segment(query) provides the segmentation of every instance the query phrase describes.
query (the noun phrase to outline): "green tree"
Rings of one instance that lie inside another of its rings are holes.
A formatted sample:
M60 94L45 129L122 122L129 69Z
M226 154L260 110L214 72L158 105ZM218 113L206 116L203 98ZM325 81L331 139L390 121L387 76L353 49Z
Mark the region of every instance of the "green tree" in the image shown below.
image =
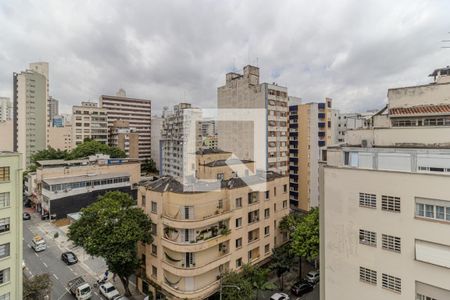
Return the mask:
M243 266L242 277L249 281L256 291L256 299L258 299L260 289L261 290L272 290L276 288L276 285L269 281L268 278L270 270L265 268L258 267L248 264Z
M85 140L82 144L78 145L75 149L72 150L68 156L68 159L75 159L87 157L91 155L100 154L108 154L112 158L123 158L127 156L124 151L115 147L111 147L107 145L97 141L93 140Z
M130 296L129 283L129 276L132 275L141 263L137 255L137 242L152 243L151 228L151 221L141 208L133 207L134 201L128 194L120 192L109 192L88 207L81 210L82 214L79 220L70 225L68 236L76 245L83 247L89 255L103 257L110 271L117 274L124 286L126 296Z
M68 159L69 154L70 153L66 150L55 149L51 147L48 147L48 149L42 150L37 152L31 156L31 162L30 171L32 172L36 171L36 162L42 160Z
M50 279L50 275L46 273L42 274L36 275L30 278L23 276L23 300L43 300L46 296L50 294L50 291L52 283Z
M253 298L253 287L251 283L243 277L241 273L233 271L223 274L222 283L222 296L224 300L249 300Z
M158 171L155 162L151 159L147 159L142 163L141 168L141 172L148 174L149 173L155 173Z
M300 268L299 273L300 279L302 276L301 261L303 257L309 260L314 260L318 258L319 252L319 244L320 240L319 235L319 208L313 208L307 215L303 217L296 227L292 234L291 246L294 254L299 257L300 261Z
M294 256L291 249L289 244L285 244L285 245L272 249L272 258L270 264L270 268L276 272L279 282L281 289L284 289L284 284L283 280L284 275L290 268L294 260Z

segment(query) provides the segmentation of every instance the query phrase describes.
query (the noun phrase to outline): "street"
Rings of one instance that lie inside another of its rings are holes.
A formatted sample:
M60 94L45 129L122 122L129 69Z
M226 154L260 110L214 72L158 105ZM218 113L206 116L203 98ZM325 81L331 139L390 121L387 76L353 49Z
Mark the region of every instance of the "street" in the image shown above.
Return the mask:
M66 288L67 282L76 277L81 276L93 286L93 284L99 276L105 272L106 266L102 260L98 258L92 258L84 253L83 249L74 248L71 242L67 242L67 236L61 235L55 239L52 235L57 229L47 221L41 221L37 214L31 213L32 219L24 222L24 235L23 250L26 269L27 274L34 275L45 273L49 273L52 280L51 299L57 300L62 299L74 299L70 294ZM47 245L47 250L37 253L29 245L34 235L38 234L45 238ZM76 264L68 266L61 260L61 254L65 251L73 251L77 256L80 261ZM93 288L93 299L102 299L98 293L98 288Z

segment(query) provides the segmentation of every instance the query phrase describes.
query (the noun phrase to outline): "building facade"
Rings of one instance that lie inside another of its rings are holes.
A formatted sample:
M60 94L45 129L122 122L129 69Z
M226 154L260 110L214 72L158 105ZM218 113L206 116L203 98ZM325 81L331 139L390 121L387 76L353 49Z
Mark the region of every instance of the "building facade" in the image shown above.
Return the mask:
M69 123L68 125L60 127L59 126L55 127L50 127L49 130L49 142L48 147L51 147L55 149L65 150L69 150L68 151L73 149L72 132L73 131L72 127Z
M450 275L450 238L448 234L450 223L450 189L448 184L450 171L450 148L449 144L450 122L446 123L450 113L450 73L448 68L435 70L435 82L426 85L389 89L388 96L387 115L375 114L373 122L377 123L377 118L387 119L383 126L347 131L345 144L327 149L327 161L322 170L321 225L321 299L361 299L361 295L368 299L450 299L450 284L447 279Z
M49 99L49 106L48 111L49 115L49 119L51 123L51 126L53 126L53 121L54 117L59 115L59 101L56 99L50 96Z
M14 133L14 125L12 120L8 120L10 121L0 121L0 135L2 138L0 145L0 151L13 151L14 147L13 137Z
M128 121L130 127L134 128L139 135L139 158L143 160L151 158L151 150L152 146L151 141L151 100L145 99L139 99L126 97L126 92L122 89L120 89L116 96L101 95L99 102L101 107L105 109L108 115L108 128L112 129L113 122L119 120Z
M11 103L10 98L6 97L0 97L0 122L4 122L7 121L12 120L13 108L12 101Z
M274 84L260 83L259 72L259 68L249 65L244 67L243 74L233 73L226 74L226 81L225 85L218 88L217 106L220 114L222 109L235 109L245 111L255 109L255 113L263 109L265 116L260 127L252 122L246 121L217 121L217 130L220 149L231 151L240 159L254 160L258 159L255 155L255 139L263 139L266 161L262 162L266 170L277 172L281 174L288 174L288 157L289 153L287 137L288 133L288 99L287 88Z
M233 153L216 150L212 151L199 152L197 158L197 175L199 180L192 185L184 185L172 177L164 176L156 181L143 183L139 187L138 204L152 218L154 240L151 245L139 245L138 250L139 255L145 263L138 275L138 288L145 293L151 289L155 295L155 287L170 299L205 299L218 290L221 274L233 270L240 271L244 264L258 264L268 260L274 247L279 246L287 240L287 235L278 231L279 223L283 217L289 213L288 200L288 177L270 171L266 176L248 175L250 170L254 171L254 162L235 160L236 165L225 164ZM195 192L195 187L214 187L210 190Z
M31 163L31 156L38 151L46 149L47 143L47 122L42 122L42 120L47 120L48 94L48 81L45 72L39 69L39 65L30 64L30 70L25 71L13 74L13 110L14 114L13 123L14 130L13 135L14 151L22 154L23 163L22 164L26 169Z
M49 215L57 219L64 218L69 214L79 212L81 208L86 207L96 201L98 197L110 191L120 191L128 193L136 200L136 187L140 180L140 162L124 159L112 159L107 155L90 156L89 159L71 160L58 160L38 161L36 173L35 177L31 176L30 179L35 181L30 184L32 190L27 192L36 197L30 197L36 208L43 215Z
M107 144L108 142L108 127L107 110L98 106L96 102L82 102L80 106L73 106L72 111L72 146L73 148L82 143L87 139L95 140L102 143Z
M161 164L161 147L160 143L161 139L161 135L163 120L163 118L159 116L155 115L152 116L151 125L151 145L152 143L151 152L151 157L152 159L155 163L157 169L160 170Z
M139 133L137 133L135 128L130 127L129 122L122 120L117 120L113 122L113 126L110 128L109 145L116 147L124 151L126 155L126 157L134 159L139 159Z
M309 103L289 106L289 166L290 188L290 204L303 211L308 211L313 207L319 206L319 169L320 151L328 145L333 144L336 138L332 123L332 116L334 112L332 109L332 100L327 98L325 102L319 103Z
M23 257L23 232L22 209L23 205L22 200L22 164L21 154L9 152L0 152L0 247L0 299L22 299L23 279L22 267Z

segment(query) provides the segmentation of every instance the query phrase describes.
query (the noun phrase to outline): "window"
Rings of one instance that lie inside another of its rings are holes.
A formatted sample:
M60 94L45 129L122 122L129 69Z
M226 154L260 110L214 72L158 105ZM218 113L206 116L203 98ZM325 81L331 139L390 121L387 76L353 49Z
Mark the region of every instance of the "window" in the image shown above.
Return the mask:
M157 246L153 244L151 246L151 251L152 255L157 256Z
M6 243L1 245L0 246L0 259L7 257L11 256L10 255L10 243Z
M157 277L157 268L154 266L152 266L152 276Z
M8 192L3 192L5 193L0 193L0 208L9 207L10 205L10 193Z
M265 191L265 199L268 200L270 196L269 194L271 193L269 191Z
M223 209L223 199L219 199L218 201L218 205L217 208L219 209Z
M0 284L2 284L6 283L10 281L10 268L6 268L8 269L1 270L0 273Z
M274 196L276 196L276 187L274 187Z
M217 180L223 180L224 178L224 173L218 173L217 176Z
M157 213L157 203L153 201L151 201L151 212L153 213Z
M242 258L238 258L237 260L236 258L236 268L238 268L242 266Z
M241 208L242 206L242 198L240 197L235 199L235 204L236 208Z
M253 230L249 232L248 233L248 243L252 242L259 239L259 229L254 229L256 230Z
M288 207L287 202L287 200L284 200L282 204L284 209Z
M394 212L400 212L400 198L398 197L389 196L385 195L382 195L382 210Z
M8 167L0 167L0 182L7 181L11 180L10 179L10 168Z
M270 244L266 244L265 247L265 252L267 255L270 251Z
M7 294L4 294L0 296L0 300L10 300L10 293L5 293Z
M152 235L157 235L157 225L154 223L152 223L151 227L151 231Z
M376 208L376 196L375 194L359 193L359 204L361 207Z
M259 210L254 210L256 211L249 212L248 215L248 223L250 224L256 222L260 221L259 220Z
M390 235L382 234L382 249L389 250L399 253L401 252L401 238L399 237L392 236Z
M264 229L264 235L267 236L270 234L270 226L266 226Z
M238 228L242 226L242 218L236 218L235 222L236 228Z
M434 207L435 206L426 204L425 207L425 217L432 218L434 218Z
M141 206L144 207L146 206L146 197L147 196L143 195L141 197Z
M435 205L436 200L421 199L420 202L416 202L416 211L415 213L416 217L420 217L438 220L441 221L445 221L450 222L450 202L445 202L438 199L439 205ZM425 203L420 203L424 201ZM425 202L430 202L428 204Z
M376 247L376 233L371 231L360 229L359 232L359 238L360 244Z
M236 249L241 248L242 246L242 238L239 238L235 240L235 245Z
M396 277L383 273L382 276L382 287L389 290L399 293L401 293L401 279L397 277Z
M253 255L252 251L248 251L248 258L249 262L253 257Z
M248 193L248 203L249 205L257 202L258 201L257 196L257 192L250 192L252 193Z
M270 216L270 208L266 208L264 211L264 215L265 219L268 219Z
M376 285L377 283L377 272L373 270L363 267L360 266L360 280L363 282Z
M427 296L417 293L416 296L416 300L438 300L438 299ZM0 299L1 300L1 297Z

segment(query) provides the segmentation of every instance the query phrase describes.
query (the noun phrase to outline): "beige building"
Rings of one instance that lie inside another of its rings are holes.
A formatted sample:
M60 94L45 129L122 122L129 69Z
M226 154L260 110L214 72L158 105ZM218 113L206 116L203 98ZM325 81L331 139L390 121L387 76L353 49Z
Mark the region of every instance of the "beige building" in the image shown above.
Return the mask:
M72 127L69 123L69 125L65 125L64 127L50 127L49 130L49 142L48 147L51 147L55 149L66 150L72 150L73 146L72 137Z
M0 137L2 137L0 145L0 151L13 151L14 147L13 139L14 133L14 125L12 120L8 120L10 121L0 121Z
M4 122L7 121L12 120L13 110L12 101L11 103L10 98L6 97L0 97L0 122Z
M269 172L266 177L260 174L248 176L254 169L253 161L241 161L230 158L232 153L218 150L206 150L198 153L196 172L198 181L185 186L171 176L165 176L156 181L143 183L139 186L138 203L152 219L154 239L152 245L138 246L139 254L145 263L138 275L138 288L144 292L152 289L155 294L155 287L170 299L205 299L218 290L221 274L230 270L240 270L245 263L258 264L269 258L274 247L283 244L288 238L278 231L279 221L289 213L288 202L288 177Z
M139 135L139 158L143 160L151 158L151 151L152 145L151 140L151 100L145 99L139 99L127 97L125 90L121 89L116 93L116 96L101 95L99 102L101 107L107 110L108 118L108 127L110 131L113 126L113 122L119 120L128 121L130 127L135 128L135 130Z
M450 226L450 145L449 141L450 125L447 121L450 115L450 70L446 68L434 71L435 81L430 84L388 90L387 114L375 114L373 120L385 119L384 126L373 126L367 129L349 130L346 136L346 146L327 148L327 161L322 170L323 185L321 200L321 299L408 299L426 300L435 299L450 299L450 238L448 234Z
M290 202L293 206L304 211L308 211L313 207L319 206L319 167L320 151L326 146L335 143L336 137L335 131L333 125L333 117L336 113L332 108L332 100L327 98L325 102L319 103L309 103L289 106L289 152Z
M151 157L152 159L155 163L157 169L160 170L161 162L161 149L160 151L161 146L160 143L161 139L161 135L163 120L163 118L159 116L155 115L153 115L151 121L151 145L152 143L151 152Z
M253 122L248 120L222 121L217 121L217 130L219 141L218 148L231 151L240 159L255 160L259 164L257 153L263 151L266 161L262 162L266 170L273 171L282 174L288 174L288 157L289 153L287 137L288 133L288 101L287 88L276 84L260 83L259 68L249 65L244 67L243 74L233 73L226 74L226 84L218 88L217 106L221 115L221 109L236 109L254 116L261 117L260 112L262 111L261 127ZM262 138L263 149L259 150L255 149L255 141Z
M72 147L74 148L78 145L84 142L85 139L91 139L106 144L108 143L108 127L107 110L98 106L96 102L82 102L80 106L73 106L72 111Z
M22 267L23 257L23 232L22 209L22 164L21 154L9 152L0 152L0 299L22 299L23 279Z
M135 159L139 158L139 134L135 128L130 127L129 121L121 120L116 120L110 129L109 144L111 146L117 147L125 152L127 157Z

